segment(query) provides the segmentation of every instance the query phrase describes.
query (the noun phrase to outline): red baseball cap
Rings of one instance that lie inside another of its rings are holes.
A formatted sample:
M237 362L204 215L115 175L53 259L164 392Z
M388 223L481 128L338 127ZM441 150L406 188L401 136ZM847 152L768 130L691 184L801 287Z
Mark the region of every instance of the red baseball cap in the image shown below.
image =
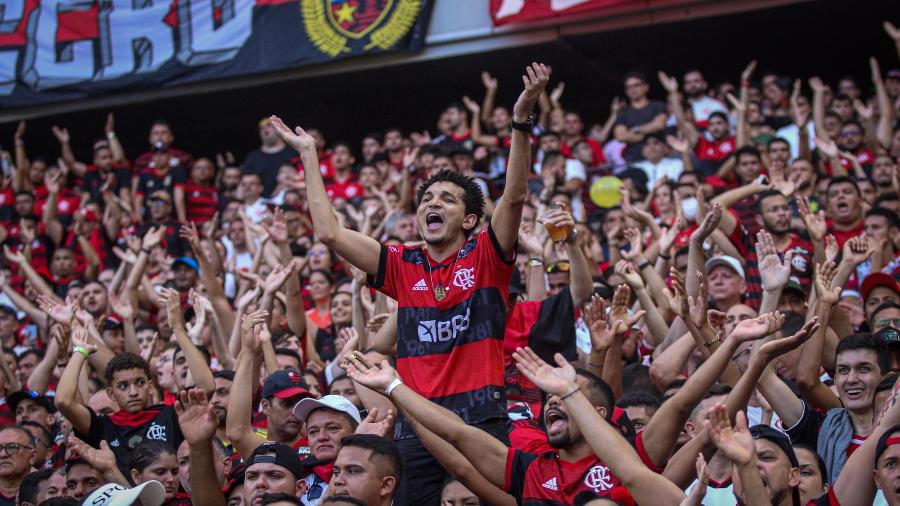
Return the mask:
M864 302L868 299L869 295L874 288L879 287L887 287L891 289L900 296L900 286L896 280L891 275L880 272L876 272L868 275L863 282L860 289L861 294Z

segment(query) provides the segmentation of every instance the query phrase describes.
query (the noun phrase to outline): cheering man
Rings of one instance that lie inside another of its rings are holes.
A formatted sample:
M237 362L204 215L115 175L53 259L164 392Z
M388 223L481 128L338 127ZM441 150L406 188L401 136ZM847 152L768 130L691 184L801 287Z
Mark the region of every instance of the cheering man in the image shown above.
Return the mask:
M417 221L427 247L385 246L364 235L338 226L320 174L315 171L306 171L307 193L316 236L348 262L369 274L375 287L398 301L397 368L413 390L457 414L465 421L506 442L503 355L503 340L507 297L530 164L529 137L534 127L533 107L548 82L550 72L544 65L533 63L523 78L525 88L514 106L513 130L505 189L487 227L476 233L483 214L484 198L473 179L448 171L440 171L422 184L418 192ZM410 426L401 417L395 435L404 458L403 467L407 469L398 498L399 504L437 504L445 472L416 438ZM298 126L293 133L278 117L271 120L286 143L300 152L304 167L318 167L314 138Z

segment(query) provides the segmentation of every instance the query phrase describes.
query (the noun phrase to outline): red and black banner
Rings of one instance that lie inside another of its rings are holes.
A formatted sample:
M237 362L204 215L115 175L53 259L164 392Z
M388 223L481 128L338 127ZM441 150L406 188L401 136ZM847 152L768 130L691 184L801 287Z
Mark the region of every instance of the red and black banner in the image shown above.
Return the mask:
M423 47L433 0L0 0L0 108L12 108L128 91L174 87L190 83L299 67L372 53L417 50Z
M544 20L555 17L614 8L625 5L638 6L653 3L653 0L490 0L490 9L493 22L497 26L511 23Z

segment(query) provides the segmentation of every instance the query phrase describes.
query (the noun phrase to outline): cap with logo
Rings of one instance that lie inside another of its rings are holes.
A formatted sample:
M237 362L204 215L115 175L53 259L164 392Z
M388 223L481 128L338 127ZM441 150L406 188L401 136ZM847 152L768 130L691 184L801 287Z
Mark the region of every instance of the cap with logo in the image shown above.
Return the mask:
M709 259L705 264L707 273L711 272L714 267L720 266L724 266L729 268L740 276L742 280L746 280L745 273L740 261L730 256L720 255L722 256L715 256Z
M762 439L770 442L776 445L785 454L789 461L791 467L795 468L799 467L799 463L793 448L791 441L787 435L769 426L760 424L749 428L749 429L754 440L758 440ZM799 493L798 487L792 488L793 502L796 506L800 504Z
M266 399L273 397L283 399L287 399L301 395L310 396L308 386L304 381L300 372L292 370L279 370L269 375L265 380L262 391L262 397Z
M97 489L86 498L82 504L94 506L131 506L139 500L143 506L159 506L165 501L165 487L158 481L150 480L131 489L116 483L108 483Z
M792 291L798 293L801 297L805 299L807 294L802 285L798 277L794 276L790 276L785 286L784 285L783 291Z
M302 479L305 475L302 464L296 450L285 444L271 441L268 441L255 448L247 460L245 467L245 472L256 463L271 463L286 468L299 479Z
M46 409L48 413L55 413L56 411L55 405L52 399L47 396L38 394L36 391L26 391L20 390L8 396L6 401L12 411L15 412L19 403L27 399L31 400L40 406Z
M309 398L302 399L298 402L293 409L294 416L300 421L305 422L310 413L317 409L325 408L344 413L351 417L358 425L361 421L361 417L358 409L347 398L337 395L326 395L319 399Z

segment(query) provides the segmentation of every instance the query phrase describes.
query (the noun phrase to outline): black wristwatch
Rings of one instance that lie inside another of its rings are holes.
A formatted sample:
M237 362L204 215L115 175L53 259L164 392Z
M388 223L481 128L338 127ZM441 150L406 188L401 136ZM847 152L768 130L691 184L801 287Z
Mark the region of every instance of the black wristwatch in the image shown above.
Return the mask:
M514 120L511 121L511 128L517 130L530 134L533 132L535 125L535 118L533 114L530 114L525 122L521 123L517 122Z

